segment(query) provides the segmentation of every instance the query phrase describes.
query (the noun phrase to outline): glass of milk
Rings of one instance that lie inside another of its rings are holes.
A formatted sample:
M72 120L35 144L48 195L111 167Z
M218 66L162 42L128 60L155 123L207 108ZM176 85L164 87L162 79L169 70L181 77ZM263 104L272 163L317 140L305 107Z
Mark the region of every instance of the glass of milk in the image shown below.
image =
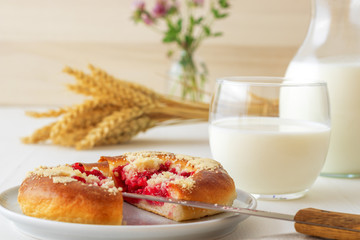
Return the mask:
M289 81L285 78L265 77L230 77L217 80L216 89L210 106L209 129L210 148L214 159L220 162L233 178L237 187L251 193L261 199L293 199L302 197L310 188L317 178L324 164L328 150L330 135L330 116L327 85L323 82L302 81L304 82Z

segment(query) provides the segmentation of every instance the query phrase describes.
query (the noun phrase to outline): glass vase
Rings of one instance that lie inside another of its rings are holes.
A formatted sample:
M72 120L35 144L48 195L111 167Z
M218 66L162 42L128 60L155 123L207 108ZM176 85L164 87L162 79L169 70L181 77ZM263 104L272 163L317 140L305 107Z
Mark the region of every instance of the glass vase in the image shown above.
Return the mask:
M172 96L180 97L182 100L186 100L196 102L202 102L206 100L207 93L206 92L206 86L208 82L208 70L205 62L199 59L194 57L194 54L183 50L179 54L174 60L170 68L168 76L168 93Z
M327 82L331 108L331 120L332 130L329 150L325 164L322 173L323 176L352 178L353 177L360 177L360 109L359 105L360 101L360 0L313 0L313 9L312 18L306 38L288 67L285 77L300 81L305 78L309 78ZM301 112L301 107L296 110Z

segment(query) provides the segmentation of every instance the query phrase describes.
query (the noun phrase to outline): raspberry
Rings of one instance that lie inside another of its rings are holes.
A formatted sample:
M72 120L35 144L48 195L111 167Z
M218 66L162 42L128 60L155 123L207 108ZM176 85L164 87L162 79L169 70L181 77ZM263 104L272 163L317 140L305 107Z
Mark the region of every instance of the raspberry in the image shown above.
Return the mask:
M192 176L195 172L189 172L185 171L179 172L174 168L170 168L171 164L171 161L166 161L165 163L161 164L157 170L137 172L137 173L131 175L125 173L124 168L126 165L116 167L113 171L115 178L115 183L117 187L122 187L124 192L128 192L141 194L165 197L170 197L170 194L167 189L167 185L160 184L148 186L147 181L155 174L160 174L163 172L170 172L174 174L179 176L188 177ZM126 198L126 202L127 201L131 203L136 203L140 200ZM149 201L153 204L161 206L164 203Z
M86 171L84 165L80 163L74 163L72 166L72 167L74 170L78 170L82 173L84 173L87 175L85 176L93 175L99 178L99 182L96 183L100 186L101 186L101 180L106 179L102 172L96 169L92 169L91 171ZM84 183L86 183L86 180L84 178L76 176L73 176L73 178Z
M96 169L94 169L90 171L85 171L85 172L87 176L89 175L93 175L98 177L100 181L101 180L102 180L106 178L102 173L102 172Z
M74 163L72 166L72 167L74 170L78 170L82 173L84 173L85 169L83 165L84 164L78 163Z
M76 180L81 182L86 183L86 180L84 178L77 176L72 176L72 178L76 179Z

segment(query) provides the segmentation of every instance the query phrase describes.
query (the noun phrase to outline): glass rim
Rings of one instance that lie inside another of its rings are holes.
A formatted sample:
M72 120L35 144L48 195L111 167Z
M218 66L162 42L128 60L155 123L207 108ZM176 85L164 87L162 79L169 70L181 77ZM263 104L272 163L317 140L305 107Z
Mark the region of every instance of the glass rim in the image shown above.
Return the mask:
M228 77L223 77L216 79L216 83L219 84L237 85L268 86L276 86L278 87L283 86L285 87L290 86L294 87L295 86L325 86L328 84L324 81L307 78L305 78L301 81L298 79L283 77L259 76L230 76Z

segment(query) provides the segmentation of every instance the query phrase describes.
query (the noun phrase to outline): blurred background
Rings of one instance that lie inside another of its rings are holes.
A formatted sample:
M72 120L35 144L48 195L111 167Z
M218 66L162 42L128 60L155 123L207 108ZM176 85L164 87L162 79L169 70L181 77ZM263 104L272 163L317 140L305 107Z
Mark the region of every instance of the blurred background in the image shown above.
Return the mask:
M75 80L61 71L66 65L86 71L89 63L102 68L116 77L145 85L161 93L165 92L167 73L171 62L165 55L169 48L161 42L161 36L140 24L136 25L131 19L132 9L132 0L0 0L0 87L1 91L0 100L1 105L57 106L75 103L81 100L81 97L67 90L65 85ZM207 63L210 73L210 86L218 77L234 75L258 75L281 76L285 73L287 66L305 37L310 20L311 10L311 0L232 0L229 18L216 22L213 29L223 31L224 35L218 38L206 40L200 47L198 54Z

